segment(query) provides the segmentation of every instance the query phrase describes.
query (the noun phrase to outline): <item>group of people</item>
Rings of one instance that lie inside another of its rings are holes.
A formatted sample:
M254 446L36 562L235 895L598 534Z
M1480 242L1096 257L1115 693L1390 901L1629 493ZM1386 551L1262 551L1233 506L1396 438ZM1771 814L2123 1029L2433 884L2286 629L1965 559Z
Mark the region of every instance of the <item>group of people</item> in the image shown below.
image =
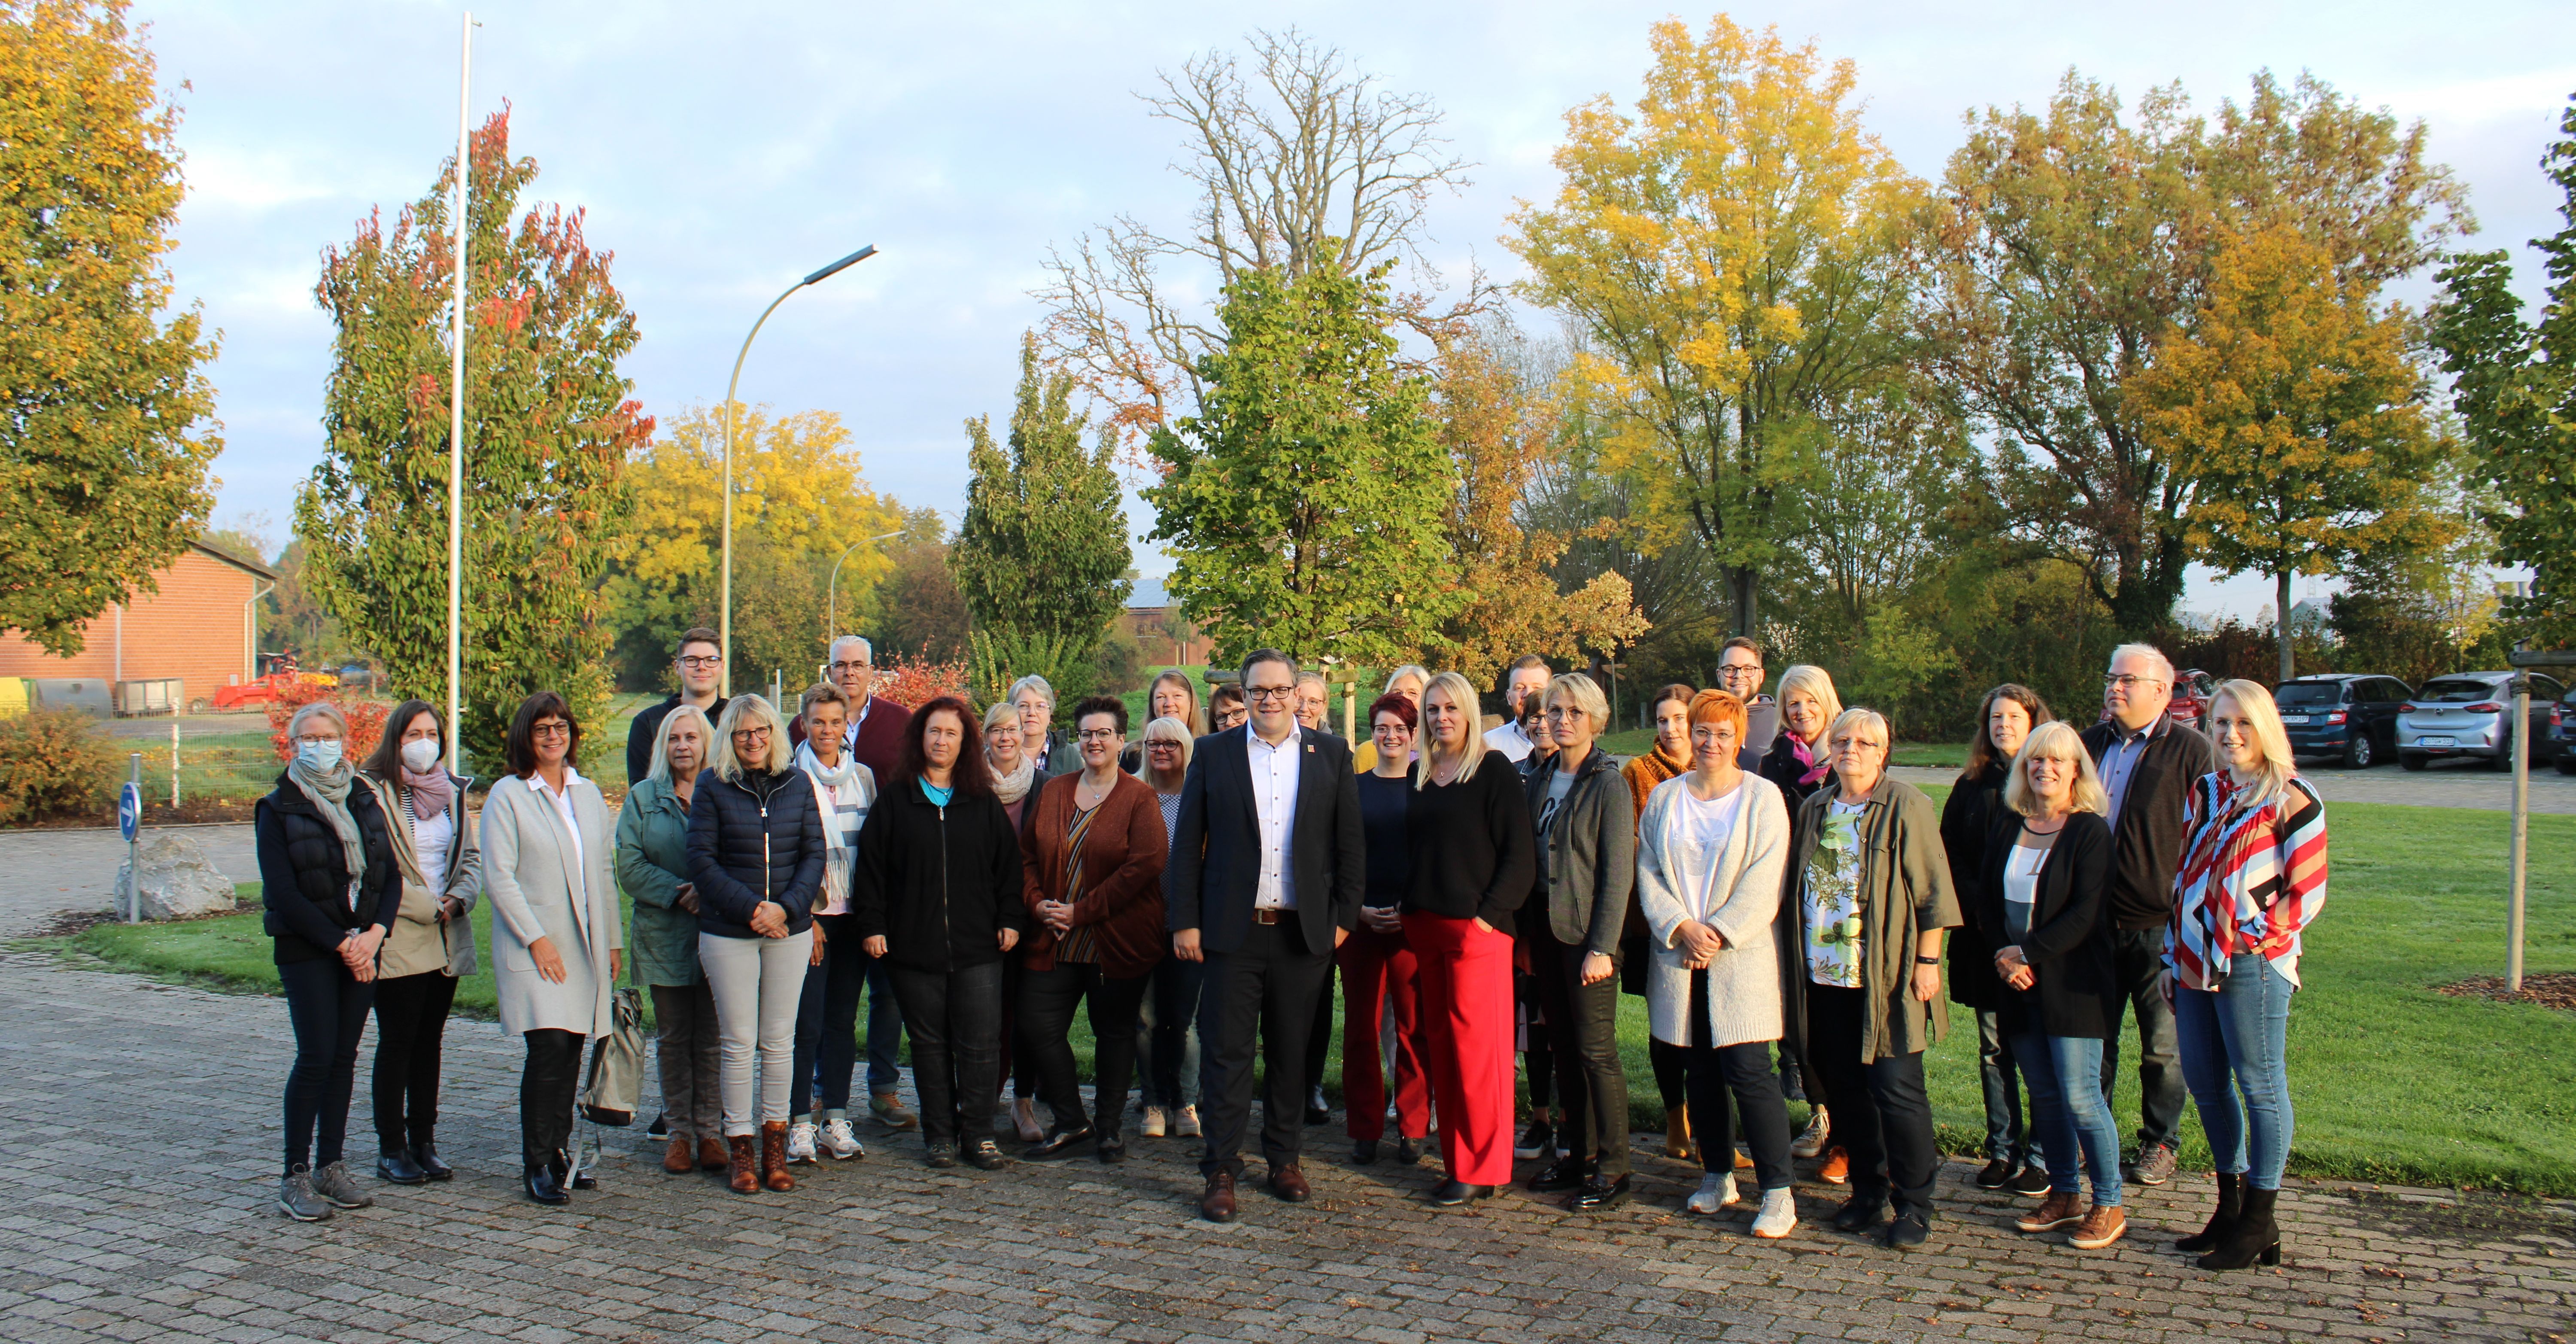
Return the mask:
M1392 1108L1398 1163L1441 1153L1440 1208L1492 1198L1534 1156L1528 1187L1587 1211L1625 1202L1633 1179L1618 997L1644 996L1670 1151L1702 1162L1693 1215L1751 1202L1755 1237L1791 1235L1797 1157L1850 1191L1832 1224L1907 1249L1930 1237L1938 1156L1922 1064L1954 1001L1976 1014L1990 1158L1977 1183L2038 1198L2016 1226L2098 1249L2124 1236L2123 1183L2169 1180L2183 1094L2195 1097L2218 1165L2218 1208L2185 1248L2211 1269L2277 1260L2276 1196L2292 1125L2282 1054L2303 929L2325 896L2323 805L2297 771L2270 694L2245 680L2218 688L2204 735L2168 715L2174 669L2152 646L2113 653L2099 722L2078 732L2021 685L1995 687L1946 806L1889 775L1890 724L1807 665L1770 680L1753 640L1728 642L1712 689L1667 685L1651 697L1652 748L1625 762L1599 748L1611 711L1596 682L1527 657L1506 671L1502 722L1488 728L1469 679L1408 665L1389 676L1356 745L1325 728L1326 686L1282 651L1259 650L1207 698L1179 671L1155 679L1139 734L1122 699L1084 698L1057 731L1053 688L1029 676L983 714L945 695L909 710L872 695L869 645L846 636L789 719L757 694L719 698L720 647L697 629L675 651L682 690L634 720L626 804L615 816L575 767L581 730L561 696L539 691L519 707L477 828L431 705L403 703L365 764L342 758L347 723L319 702L289 724L293 758L257 816L267 918L295 1029L280 1208L301 1219L367 1204L342 1155L360 1028L375 1011L378 1176L396 1184L451 1177L435 1146L440 1031L475 950L470 911L488 893L502 1029L526 1042L520 1116L527 1196L556 1205L587 1180L566 1154L583 1042L608 1033L628 953L657 1015L667 1170L723 1169L734 1191L793 1190L792 1164L861 1155L849 1114L863 996L872 1112L888 1127L919 1126L930 1166L999 1168L1004 1091L1027 1158L1124 1159L1127 1095L1143 1062L1144 1133L1202 1137L1203 1218L1235 1219L1257 1073L1266 1189L1292 1203L1312 1197L1300 1160L1332 1039L1332 975L1342 977L1341 1075L1354 1163L1378 1161ZM2144 1125L2127 1164L2108 1100L2124 1016L2139 1018ZM1086 1107L1070 1032L1078 1010L1091 1027L1093 1091ZM896 1035L909 1035L918 1119L897 1100ZM1515 1143L1519 1051L1527 1053L1531 1127ZM1789 1100L1811 1108L1793 1139Z

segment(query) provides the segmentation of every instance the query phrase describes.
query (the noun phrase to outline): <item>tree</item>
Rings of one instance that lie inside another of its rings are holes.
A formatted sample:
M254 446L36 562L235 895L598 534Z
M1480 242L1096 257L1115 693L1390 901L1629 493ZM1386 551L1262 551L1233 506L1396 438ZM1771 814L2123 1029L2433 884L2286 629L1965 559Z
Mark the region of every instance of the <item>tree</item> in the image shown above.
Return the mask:
M182 196L177 108L159 100L151 52L126 22L127 0L8 0L0 10L0 207L0 370L10 405L0 413L0 547L10 559L0 576L0 630L20 631L50 653L67 656L84 648L82 625L133 590L158 591L154 576L195 540L213 505L207 472L220 450L212 388L200 371L217 353L196 309L163 318L174 287L165 263Z
M1330 653L1348 662L1380 666L1431 641L1456 599L1444 581L1451 560L1443 526L1456 482L1429 410L1429 379L1397 367L1386 281L1389 262L1360 278L1324 265L1294 279L1272 270L1248 271L1229 287L1220 314L1225 343L1198 362L1203 411L1153 435L1149 449L1164 478L1143 493L1159 514L1151 540L1171 543L1177 563L1167 585L1184 614L1209 634L1220 665L1267 644L1309 661Z
M2292 585L2295 574L2326 574L2373 553L2440 545L2457 529L2423 506L2424 489L2445 449L2426 421L2423 380L2407 357L2405 320L2398 310L2376 313L2336 276L2329 253L2283 226L2228 239L2216 256L2206 303L2187 325L2160 337L2151 364L2129 382L2144 441L2196 489L2185 515L2188 543L2221 573L2262 572L2276 577L2279 680L2295 676Z
M1375 77L1357 72L1338 49L1317 43L1293 29L1251 34L1252 78L1231 53L1203 53L1188 60L1179 75L1159 74L1162 92L1143 96L1152 116L1185 128L1186 158L1176 166L1199 197L1187 231L1163 232L1126 215L1048 259L1052 282L1037 294L1049 309L1045 340L1086 392L1110 408L1110 423L1136 443L1177 415L1198 412L1206 391L1198 364L1222 344L1220 329L1182 295L1230 287L1251 271L1275 270L1291 282L1324 265L1356 278L1390 262L1411 263L1427 289L1435 280L1420 256L1426 205L1434 191L1463 189L1469 165L1449 154L1437 107L1425 96L1386 92ZM1399 317L1429 327L1471 313L1482 292L1474 287L1464 302L1436 316L1418 291L1394 300ZM1166 262L1210 268L1204 279L1166 277Z
M988 416L966 421L972 479L949 565L974 623L978 677L1011 669L1045 674L1063 698L1080 694L1090 684L1093 653L1133 587L1126 576L1131 560L1112 431L1103 425L1096 450L1084 449L1085 419L1072 410L1073 377L1043 367L1033 333L1022 338L1020 374L1005 452L993 442ZM1027 658L1040 648L1050 651L1044 666L996 661Z
M583 720L597 722L609 689L601 581L626 532L629 503L621 478L627 456L653 433L616 365L636 342L634 319L610 277L611 256L587 245L582 211L535 205L512 221L538 169L533 159L510 158L506 110L473 132L466 166L448 160L431 192L402 210L389 231L372 212L347 246L327 248L316 296L338 329L325 395L326 456L298 493L295 531L304 545L304 581L355 642L380 657L394 692L439 701L445 689L450 298L455 264L449 220L459 167L471 174L467 316L462 738L477 759L497 759L507 717L526 694L543 687L563 693Z
M1950 162L1931 230L1939 274L1921 317L1929 367L1969 418L1998 438L1998 487L2014 531L2032 550L2077 564L2124 633L2146 635L2166 625L2193 555L2189 532L2196 484L2146 439L2128 381L2152 363L2156 343L2201 306L2215 251L2226 236L2279 225L2326 252L2338 283L2367 301L2381 284L2426 264L2439 240L2467 223L2460 186L2424 156L2424 129L2362 108L2306 75L2285 91L2269 74L2257 75L2244 108L2224 103L2216 130L2191 115L2179 85L2150 89L2127 120L2116 91L2069 70L2044 115L1986 108Z
M869 543L904 521L898 504L869 490L851 435L835 413L817 410L781 415L736 403L734 429L735 512L732 659L738 684L764 684L774 668L799 690L823 663L829 636L857 628L867 592L891 568L884 549ZM629 684L672 687L671 652L680 633L694 626L716 627L720 608L724 408L700 405L674 415L659 438L638 448L627 464L634 538L615 563L605 586L606 618L617 634L620 667ZM840 631L828 630L832 568L838 562Z
M968 658L969 612L949 565L951 549L937 512L927 507L905 510L905 535L890 543L891 569L869 596L869 625L884 656L899 656L936 663L961 662Z
M1853 63L1824 64L1813 44L1791 50L1769 29L1757 37L1720 15L1697 43L1676 19L1656 24L1651 39L1656 58L1633 116L1599 97L1567 113L1567 142L1553 157L1565 180L1553 208L1524 208L1509 241L1535 272L1524 292L1577 318L1601 355L1586 368L1629 425L1613 442L1616 465L1637 464L1658 508L1686 521L1724 572L1736 632L1759 624L1761 576L1779 557L1782 494L1796 467L1780 441L1801 423L1899 364L1896 318L1903 312L1902 222L1919 187L1860 125Z
M2536 575L2531 595L2510 600L2506 613L2533 638L2556 648L2576 639L2576 371L2569 354L2576 349L2576 100L2559 122L2564 137L2551 145L2540 165L2561 190L2565 228L2532 244L2544 255L2551 282L2537 322L2525 323L2521 301L2513 295L2507 254L2501 251L2455 255L2439 274L2442 295L2432 314L2432 339L2454 381L2454 398L2481 476L2501 501L2484 519L2497 535L2496 560L2529 567Z

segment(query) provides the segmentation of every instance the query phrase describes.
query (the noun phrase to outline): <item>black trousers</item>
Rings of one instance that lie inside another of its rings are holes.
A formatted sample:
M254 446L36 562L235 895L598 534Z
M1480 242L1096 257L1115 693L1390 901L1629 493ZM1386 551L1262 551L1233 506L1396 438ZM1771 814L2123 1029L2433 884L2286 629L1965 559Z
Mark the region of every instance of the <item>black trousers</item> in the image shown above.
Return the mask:
M287 1174L310 1159L319 1167L343 1160L348 1112L354 1089L355 1061L375 985L358 982L336 954L302 961L277 963L297 1048L284 1091L284 1167Z
M2134 1008L2139 1036L2138 1070L2141 1088L2140 1148L2176 1145L2187 1089L2182 1071L2174 1010L2164 999L2159 977L2163 974L2163 929L2115 929L2112 934L2114 973L2119 982L2119 995L2113 998L2103 1059L2102 1086L2105 1097L2111 1095L2120 1060L2124 1016Z
M1557 942L1541 910L1534 913L1530 942L1536 991L1552 1049L1560 1146L1571 1152L1573 1159L1611 1180L1631 1173L1628 1096L1617 1038L1619 981L1616 974L1588 987L1580 983L1584 949Z
M579 1080L584 1036L568 1030L542 1029L524 1033L527 1050L523 1071L520 1105L524 1165L535 1166L551 1162L567 1152Z
M1667 1046L1684 1072L1690 1126L1707 1174L1730 1175L1734 1167L1735 1117L1740 1111L1743 1131L1763 1191L1793 1187L1788 1117L1778 1075L1772 1067L1770 1042L1745 1042L1723 1047L1712 1046L1708 1023L1708 971L1692 972L1689 1017L1693 1042L1689 1047ZM1732 1092L1734 1111L1727 1104Z
M437 1120L444 1029L452 1006L458 980L440 970L376 981L374 1009L377 1022L377 1046L372 1081L375 1124L381 1151L392 1152L432 1140Z
M1920 1051L1862 1063L1860 1056L1865 1033L1868 991L1809 983L1806 988L1808 1026L1806 1067L1811 1077L1821 1078L1831 1113L1834 1142L1846 1149L1854 1198L1891 1197L1898 1212L1932 1213L1938 1155Z
M1201 1173L1241 1173L1240 1149L1248 1126L1257 1039L1263 1075L1262 1155L1273 1171L1298 1162L1302 1134L1307 1044L1333 949L1309 950L1293 914L1283 924L1251 926L1241 947L1230 953L1207 953L1200 1022L1202 1065L1200 1106L1206 1144Z
M1076 1008L1087 1001L1095 1051L1095 1117L1089 1122L1104 1139L1118 1136L1135 1067L1137 1028L1151 975L1122 978L1106 977L1097 964L1059 962L1048 970L1022 969L1016 1049L1035 1066L1038 1077L1038 1096L1050 1106L1058 1133L1086 1127L1076 1062L1068 1037Z
M895 990L909 1038L925 1143L971 1144L991 1139L1000 1068L1003 962L997 961L946 972L890 967Z
M1305 1079L1309 1090L1319 1085L1328 1065L1334 1039L1334 1030L1339 1017L1334 989L1337 962L1328 955L1322 984L1317 994L1313 1020L1307 1042L1305 1061Z

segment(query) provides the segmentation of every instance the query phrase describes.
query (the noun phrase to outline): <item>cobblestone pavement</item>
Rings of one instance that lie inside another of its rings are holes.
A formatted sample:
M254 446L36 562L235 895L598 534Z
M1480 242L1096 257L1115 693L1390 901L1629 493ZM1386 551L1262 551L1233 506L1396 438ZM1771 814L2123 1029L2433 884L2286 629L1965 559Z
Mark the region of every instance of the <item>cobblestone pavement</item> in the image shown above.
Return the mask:
M1705 1222L1674 1213L1693 1173L1649 1157L1638 1203L1605 1215L1575 1218L1516 1191L1466 1213L1422 1207L1438 1169L1350 1168L1332 1129L1310 1129L1315 1202L1293 1207L1248 1190L1241 1223L1215 1228L1192 1218L1194 1144L1138 1139L1128 1164L1019 1164L993 1175L923 1169L918 1138L871 1133L867 1160L801 1172L798 1192L736 1197L710 1175L666 1176L636 1137L612 1139L600 1188L555 1211L527 1204L514 1186L516 1050L485 1023L452 1027L442 1149L461 1170L451 1185L375 1188L379 1206L300 1226L273 1213L279 1088L290 1048L282 1003L155 984L20 950L0 963L0 1336L9 1340L668 1341L779 1339L1413 1341L1929 1339L2260 1340L2284 1338L2559 1340L2576 1327L2576 1224L2566 1206L2411 1192L2296 1189L2286 1198L2287 1260L2281 1270L2207 1275L2167 1248L2171 1235L2196 1227L2209 1187L2199 1177L2135 1198L2132 1238L2095 1255L2012 1235L2000 1221L2018 1202L1972 1190L1955 1162L1942 1177L1944 1215L1931 1248L1905 1257L1827 1230L1832 1191L1802 1187L1804 1226L1785 1243L1753 1242L1742 1210ZM371 1154L362 1071L351 1153Z

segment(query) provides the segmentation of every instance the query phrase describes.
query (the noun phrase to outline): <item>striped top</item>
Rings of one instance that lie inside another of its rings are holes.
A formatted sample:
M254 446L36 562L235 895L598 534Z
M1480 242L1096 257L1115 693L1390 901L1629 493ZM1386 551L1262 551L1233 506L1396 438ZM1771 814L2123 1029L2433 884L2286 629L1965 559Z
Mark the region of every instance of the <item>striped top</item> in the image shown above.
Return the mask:
M2228 771L2221 770L2196 779L2185 804L2186 845L2176 880L2176 901L2168 922L2165 959L2178 987L2213 991L2229 972L2232 956L2246 952L2263 956L2296 987L2302 931L2324 905L2327 882L2327 836L2322 799L2304 779L2291 778L2282 797L2254 807Z

